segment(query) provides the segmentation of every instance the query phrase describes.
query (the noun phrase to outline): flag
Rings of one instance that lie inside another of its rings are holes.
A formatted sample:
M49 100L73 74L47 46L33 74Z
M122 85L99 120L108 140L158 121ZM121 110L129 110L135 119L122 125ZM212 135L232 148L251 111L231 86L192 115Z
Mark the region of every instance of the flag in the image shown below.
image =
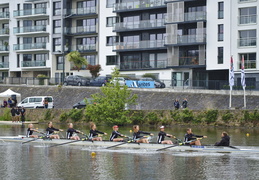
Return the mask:
M231 56L230 64L229 75L229 82L230 90L232 90L232 88L234 85L234 68L233 61L233 57Z
M242 55L241 69L241 84L243 87L244 90L246 86L245 79L245 72L244 68L245 70L244 63L244 56Z

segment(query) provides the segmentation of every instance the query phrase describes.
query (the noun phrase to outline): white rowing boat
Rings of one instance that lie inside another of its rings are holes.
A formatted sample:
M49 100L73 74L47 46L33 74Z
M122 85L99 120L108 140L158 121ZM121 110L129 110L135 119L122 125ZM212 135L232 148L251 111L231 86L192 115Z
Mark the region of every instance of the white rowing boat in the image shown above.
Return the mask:
M46 147L60 144L67 144L77 146L101 148L107 148L112 147L117 148L136 149L136 148L157 150L162 149L166 150L182 152L182 151L201 152L206 152L227 153L231 153L235 152L240 153L259 153L259 148L251 147L253 146L241 147L230 147L208 146L188 146L184 145L180 146L176 145L174 146L166 144L161 144L151 143L147 144L141 143L130 143L103 141L77 141L65 139L40 139L28 138L24 136L0 136L0 140L3 142L17 142L24 143L28 141L30 143L34 143L32 144L38 143L46 145Z
M36 121L26 121L22 123L21 121L19 122L5 121L0 121L0 124L11 125L15 125L30 124L37 124L40 122Z

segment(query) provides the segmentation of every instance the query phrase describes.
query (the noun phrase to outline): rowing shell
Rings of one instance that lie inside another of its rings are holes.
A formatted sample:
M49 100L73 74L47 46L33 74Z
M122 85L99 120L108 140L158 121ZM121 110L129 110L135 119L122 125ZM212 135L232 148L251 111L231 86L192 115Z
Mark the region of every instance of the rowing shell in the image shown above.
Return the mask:
M67 145L90 147L102 147L106 148L107 147L114 146L117 148L136 149L136 148L147 149L151 149L155 150L168 147L173 145L165 144L161 144L151 143L147 144L143 143L129 143L121 144L122 143L121 142L99 141L79 141L69 144L69 142L73 141L74 140L62 139L51 139L53 140L47 139L39 139L29 138L22 136L0 136L0 140L4 142L20 142L20 143L32 140L34 140L29 143L36 143L41 144L43 143L50 146L54 144L56 144L67 143ZM245 153L259 153L259 147L256 148L251 146L248 146L244 148L239 147L235 148L236 149L230 147L210 146L179 146L175 146L167 149L165 150L175 151L182 152L180 151L202 152L231 153L235 152L240 153L244 152ZM121 143L120 147L115 145L120 145Z
M22 121L18 122L6 121L0 121L0 124L11 125L15 125L30 124L37 124L40 122L36 121L30 121L20 122Z

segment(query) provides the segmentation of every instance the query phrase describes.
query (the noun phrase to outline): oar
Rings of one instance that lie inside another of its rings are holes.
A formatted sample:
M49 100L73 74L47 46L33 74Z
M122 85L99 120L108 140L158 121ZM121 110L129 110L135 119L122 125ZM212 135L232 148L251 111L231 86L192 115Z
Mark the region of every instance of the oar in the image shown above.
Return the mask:
M173 145L159 149L155 150L158 151L159 151L171 148L175 147L178 145ZM184 143L189 143L195 141L195 140L192 140L190 141L177 144L179 145L178 146L186 144ZM197 138L195 139L198 140L196 139L200 139L199 140L203 138ZM177 138L176 137L176 139L177 139Z
M49 148L52 147L61 146L62 145L74 143L79 141L81 140L75 140L73 141L67 142L59 144L54 144L56 145L49 146Z
M157 151L160 151L174 147L176 147L176 145L173 145L159 149L155 150Z
M122 143L111 146L107 147L106 149L112 148L115 147L128 143L133 142L131 141L125 141L127 142L122 142ZM129 137L125 136L123 137L127 138Z
M24 142L21 143L24 144L34 141L38 139L41 139L39 138L34 138L34 139Z
M233 149L239 149L239 148L232 146L225 146Z

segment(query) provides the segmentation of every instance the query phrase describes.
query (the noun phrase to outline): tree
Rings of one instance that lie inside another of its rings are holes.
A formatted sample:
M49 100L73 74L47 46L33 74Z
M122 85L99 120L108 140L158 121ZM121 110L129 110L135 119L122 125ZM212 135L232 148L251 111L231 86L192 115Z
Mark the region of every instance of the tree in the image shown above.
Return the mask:
M73 51L68 54L66 56L68 60L68 61L73 63L76 70L78 70L78 72L81 70L84 65L88 65L88 63L86 59L87 58L82 57L80 53L77 51Z
M116 68L114 69L113 70L112 77L111 81L106 84L106 86L101 87L101 93L97 93L92 95L91 96L96 103L94 104L87 105L86 110L85 112L87 117L92 121L98 122L102 121L108 124L109 125L115 125L113 124L122 125L130 123L132 122L129 118L129 111L127 107L136 103L136 99L138 98L136 94L132 94L132 91L128 89L129 88L125 85L121 87L119 83L112 83L110 82L115 82L113 78L119 76L119 72L117 68Z
M97 77L101 74L98 73L101 71L101 65L100 64L94 65L89 64L87 67L87 70L89 70L93 78Z

